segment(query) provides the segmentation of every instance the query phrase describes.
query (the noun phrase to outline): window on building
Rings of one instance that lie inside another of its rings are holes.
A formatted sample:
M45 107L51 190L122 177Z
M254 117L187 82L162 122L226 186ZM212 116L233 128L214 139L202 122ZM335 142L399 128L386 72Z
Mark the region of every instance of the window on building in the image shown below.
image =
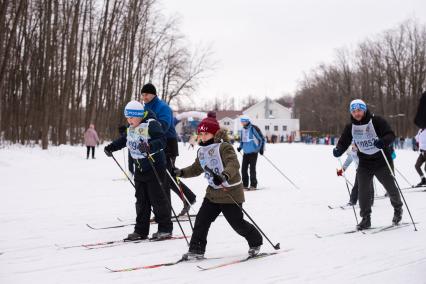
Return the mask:
M278 125L275 125L274 127L274 131L278 131Z
M266 131L269 130L269 125L266 125L265 128Z
M287 131L287 126L285 125L283 125L282 128L283 131Z

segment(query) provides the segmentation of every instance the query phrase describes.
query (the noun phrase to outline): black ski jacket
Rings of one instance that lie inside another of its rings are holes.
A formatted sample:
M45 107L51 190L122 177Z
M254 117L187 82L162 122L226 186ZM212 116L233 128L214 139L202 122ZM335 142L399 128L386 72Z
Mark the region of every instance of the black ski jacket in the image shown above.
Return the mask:
M343 152L351 145L353 137L352 136L352 125L361 125L368 124L371 118L375 130L378 137L383 140L385 146L383 150L391 166L393 166L392 157L393 148L392 146L395 139L395 135L387 121L381 117L376 115L372 114L367 110L366 114L361 121L357 121L351 117L351 123L347 124L345 127L336 147ZM372 155L365 154L359 151L358 150L359 163L359 167L375 169L381 167L386 166L386 162L383 157L381 151L378 152Z

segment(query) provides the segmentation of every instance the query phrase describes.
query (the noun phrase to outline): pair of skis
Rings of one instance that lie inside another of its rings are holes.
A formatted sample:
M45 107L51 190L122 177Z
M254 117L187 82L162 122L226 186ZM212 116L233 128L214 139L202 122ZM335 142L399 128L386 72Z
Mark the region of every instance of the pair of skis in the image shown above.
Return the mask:
M391 224L393 225L388 225L369 228L370 229L358 230L356 229L339 232L324 235L318 234L316 232L315 236L318 238L323 238L336 236L350 234L356 233L369 234L376 234L382 232L398 229L412 225L412 223L401 223L397 225Z
M172 237L164 239L157 240L153 239L135 240L134 241L126 240L116 240L108 241L93 243L88 243L76 245L64 246L56 244L55 246L59 249L83 248L90 249L97 249L111 247L128 244L134 243L151 242L163 241L170 240L174 240L183 239L186 237L182 236L172 236ZM189 237L191 236L186 236Z
M162 263L155 264L151 265L131 267L127 268L116 269L105 267L108 271L113 272L126 272L147 269L151 269L163 267L176 265L180 263L190 263L208 260L218 259L222 259L222 257L218 257L214 258L203 258L196 260L190 260L188 261L183 259L179 259L178 261ZM271 256L281 253L290 251L292 249L287 249L289 250L284 250L276 252L264 253L260 253L255 256L250 256L243 258L235 260L222 263L217 265L209 266L205 266L197 265L197 268L202 271L206 271L224 267L229 266L236 264Z
M129 226L133 226L136 224L134 223L126 223L124 224L115 225L109 226L100 226L98 227L93 225L87 224L85 225L89 228L93 230L101 230L117 228L125 227ZM186 216L180 216L178 218L180 222L185 222L189 221L188 217ZM156 223L154 218L153 217L150 221L151 224L155 224ZM190 218L194 218L197 216L195 215L190 215ZM170 221L175 222L176 222L176 219L174 218ZM123 222L123 220L119 218L116 218L121 222Z

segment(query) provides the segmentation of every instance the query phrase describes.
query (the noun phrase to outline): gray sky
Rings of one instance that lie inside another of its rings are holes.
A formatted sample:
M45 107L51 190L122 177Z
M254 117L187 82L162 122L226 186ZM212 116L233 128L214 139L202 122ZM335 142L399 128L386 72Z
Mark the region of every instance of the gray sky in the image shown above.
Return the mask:
M181 20L180 30L184 33L192 45L213 45L214 59L219 62L215 71L204 80L194 96L195 100L199 102L201 97L210 99L215 97L232 96L241 99L250 94L262 98L266 96L273 98L279 97L284 93L295 93L298 81L302 79L303 75L319 64L332 62L336 49L344 47L352 48L358 43L383 31L394 27L405 20L414 17L422 24L426 24L426 0L271 0L160 0L166 16L179 15Z

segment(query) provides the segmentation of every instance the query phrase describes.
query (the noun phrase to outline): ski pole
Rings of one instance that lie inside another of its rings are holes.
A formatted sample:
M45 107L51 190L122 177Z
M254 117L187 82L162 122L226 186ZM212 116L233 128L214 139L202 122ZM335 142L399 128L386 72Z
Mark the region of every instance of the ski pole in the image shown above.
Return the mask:
M191 209L195 212L196 211L192 208L191 204L183 193L183 191L179 184L177 182L173 177L168 169L166 169L166 171L169 177L173 182L176 187L178 188L182 199L188 203ZM187 212L187 216L189 220L190 225L193 232L193 226L192 221L188 210Z
M342 175L344 177L349 197L350 199L350 191L348 183L348 181L344 172L343 170ZM352 205L353 210L357 225L359 224L358 221L357 215L356 212L355 207L356 206ZM339 156L338 160L342 169L343 169L343 165Z
M132 184L136 191L136 187L134 183L123 169L116 159L112 153L111 152L111 156L121 170L127 178L131 184Z
M189 246L189 242L181 224L172 206L170 198L167 196L165 188L153 163L152 159L153 159L149 151L144 143L141 143L144 149L144 151L147 155L147 159L154 173L158 183L159 183L160 187L161 188L164 195L169 204L170 208L173 213L175 219L179 226L186 241L188 246Z
M267 156L263 155L262 156L280 173L280 174L292 184L295 188L300 190L300 188L291 180L272 162Z
M253 224L267 240L275 250L279 250L280 248L280 243L278 243L274 245L267 236L261 229L257 224L251 217L245 209L238 203L236 201L229 192L228 193L223 185L221 185L221 186L223 190L227 195L227 196L231 198L231 199L240 209L251 221ZM211 169L206 166L203 168L211 175L217 175Z
M395 166L394 164L394 168L397 173L405 180L407 184L413 188L416 187L410 183L407 179Z
M415 230L416 232L417 230L417 229L414 221L407 203L400 187L397 181L394 173L386 156L383 150L384 149L380 149L381 152L384 158L392 176L399 191L404 202L410 217Z

